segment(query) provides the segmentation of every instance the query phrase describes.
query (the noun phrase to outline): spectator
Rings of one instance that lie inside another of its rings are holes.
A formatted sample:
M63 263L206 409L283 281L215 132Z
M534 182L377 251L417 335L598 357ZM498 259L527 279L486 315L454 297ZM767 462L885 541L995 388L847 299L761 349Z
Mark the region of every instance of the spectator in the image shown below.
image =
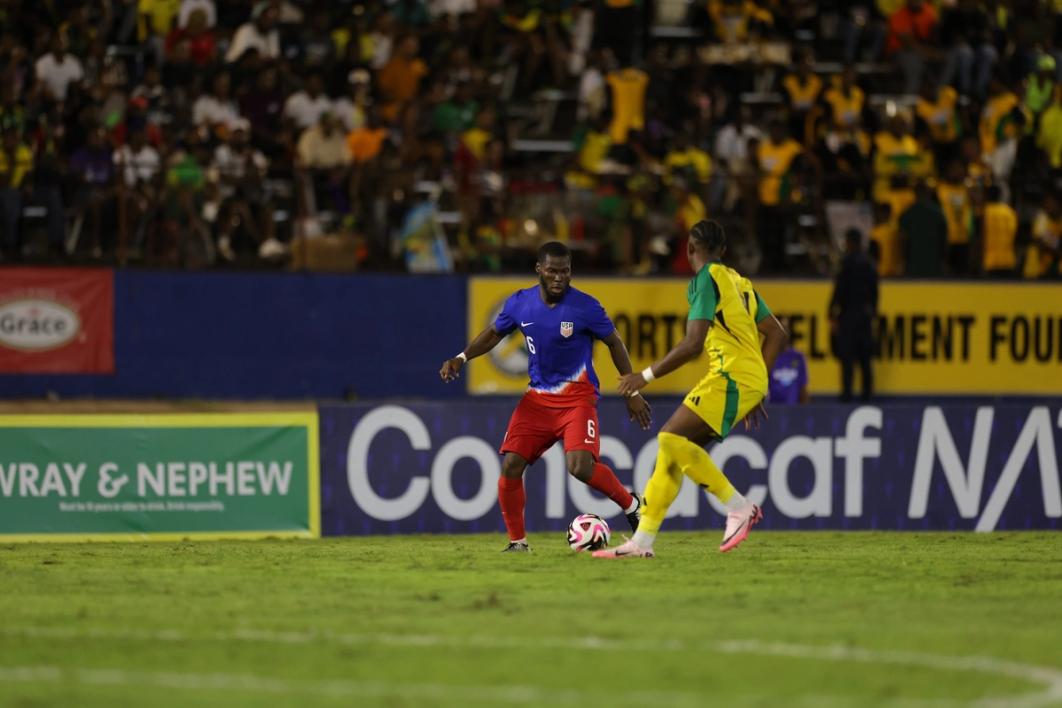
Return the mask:
M210 174L217 184L221 203L217 219L217 252L225 261L234 261L237 252L260 253L264 243L274 241L273 215L264 180L268 165L266 156L250 144L250 124L244 119L234 125L229 139L215 149Z
M196 126L208 128L223 135L240 119L239 110L231 95L231 81L228 72L221 71L213 78L211 91L200 96L192 106L192 121Z
M1002 193L998 186L992 185L988 189L983 219L983 256L982 263L984 272L989 275L1007 277L1014 275L1016 266L1015 239L1017 228L1017 217L1013 209L1002 201Z
M479 109L479 103L474 97L472 84L467 81L463 81L458 84L454 95L437 105L433 112L432 119L432 128L444 135L457 136L472 127Z
M847 65L838 79L834 80L835 85L828 89L823 96L824 100L830 109L830 116L833 127L844 130L852 129L861 123L865 100L865 95L862 89L857 85L855 69Z
M370 73L364 69L356 69L351 71L347 79L349 95L336 100L333 105L333 110L346 132L350 132L364 125L371 101L370 92Z
M212 28L217 25L217 10L214 0L181 0L180 7L178 13L177 28L187 28L190 23L192 15L197 12L201 11L205 27Z
M148 143L143 129L129 132L127 142L115 151L114 158L118 174L119 237L117 250L119 261L124 263L130 228L135 235L135 241L140 242L139 234L158 205L162 159L157 150Z
M1021 102L1017 95L1006 86L1002 81L997 79L991 82L989 88L989 97L983 109L980 121L979 131L982 153L987 157L995 151L1001 140L1016 135L1016 113L1020 112Z
M304 131L299 139L296 150L296 177L300 187L299 192L302 202L302 214L316 219L319 194L326 197L334 213L345 214L349 210L347 177L351 156L347 148L346 137L339 128L338 122L331 113L324 113L317 124Z
M1045 196L1042 208L1035 216L1032 229L1032 242L1026 252L1023 271L1024 278L1055 278L1062 274L1062 215L1062 201L1056 192L1050 192Z
M187 22L175 28L166 36L165 47L167 60L179 63L188 63L201 69L211 66L216 59L217 45L215 36L208 21L206 12L201 8L196 8L191 12Z
M46 96L52 100L61 102L65 100L70 86L84 79L84 72L81 62L74 56L67 53L65 41L57 34L51 38L51 48L49 52L38 59L35 65L35 73L37 80Z
M897 10L889 19L889 33L886 49L903 73L905 80L905 94L916 94L922 82L922 74L926 60L932 56L931 46L935 43L937 19L936 11L931 3L924 0L907 0L904 6Z
M138 20L138 40L148 45L154 56L156 65L161 65L163 56L164 39L174 27L180 6L180 0L137 0Z
M941 78L941 87L954 86L962 96L984 97L999 55L991 42L989 18L983 4L972 0L959 0L956 4L944 10L940 22L939 32L941 45L947 48L944 69Z
M708 14L713 26L715 36L720 42L727 43L744 42L751 35L761 36L773 23L773 18L770 12L750 0L708 0Z
M380 154L387 136L387 131L379 122L375 112L370 110L369 119L365 124L349 133L347 139L347 148L354 163L361 164L375 160Z
M29 146L22 141L18 133L10 129L3 132L0 154L0 224L3 228L3 249L5 257L19 257L22 246L19 227L23 202L27 189L31 183L28 179L34 167L33 154Z
M809 135L808 116L819 100L823 87L822 81L813 71L814 57L809 53L805 53L798 62L796 71L787 75L783 81L783 88L786 92L790 121L790 133L798 137L803 144L810 144Z
M915 113L922 126L923 130L928 132L932 140L935 160L937 164L944 165L950 163L957 155L961 126L960 116L957 110L958 100L958 93L949 86L935 87L928 81L923 84L922 91L916 104Z
M947 222L941 209L933 199L929 186L924 182L920 182L916 188L916 202L905 211L900 218L899 223L904 255L905 274L912 277L929 278L936 278L943 275L947 254Z
M844 62L851 65L861 57L866 61L873 62L879 60L886 35L886 23L880 14L878 4L872 0L851 0L846 3L848 15L842 18L841 23L845 45Z
M196 267L213 261L213 246L203 213L204 188L206 183L205 170L209 160L205 144L195 131L188 131L181 144L169 157L161 206L161 220L157 233L153 232L148 241L147 256L149 261L158 265Z
M377 79L383 103L382 116L387 122L395 122L410 101L416 96L421 79L428 73L427 65L418 57L419 43L415 36L407 35L399 41L393 56L380 70Z
M1036 145L1044 151L1053 170L1062 170L1062 92L1056 91L1056 95L1049 106L1041 116L1038 130L1036 134Z
M667 177L681 179L690 185L695 185L695 191L703 193L707 186L711 171L711 159L707 152L692 143L689 132L681 131L676 134L671 149L664 158L664 165ZM691 227L699 220L691 222Z
M887 191L894 178L899 175L910 177L925 175L927 171L926 166L930 159L929 154L922 150L918 142L911 134L909 125L904 115L896 114L889 119L886 130L879 132L874 139L874 174L873 197L875 201L887 201Z
M889 204L884 203L874 203L874 225L871 235L871 242L877 245L877 269L880 276L885 277L896 276L902 274L902 266L900 260L900 248L898 228L898 219L893 218Z
M1026 110L1034 119L1041 115L1053 101L1055 96L1057 83L1055 79L1055 58L1045 53L1037 59L1037 71L1031 74L1025 78L1024 106Z
M611 90L611 101L613 118L610 127L610 133L613 144L623 144L627 142L628 132L641 130L645 123L645 100L646 90L650 80L647 74L639 69L632 67L608 73L606 80Z
M967 276L970 272L970 262L969 246L974 226L974 217L971 197L965 181L965 169L960 160L954 160L948 166L943 180L937 186L937 196L948 225L948 264L952 274Z
M105 210L113 203L116 170L113 155L113 151L108 143L105 129L96 127L89 132L86 144L72 155L70 161L70 171L77 184L74 202L78 222L83 223L88 218L91 231L91 252L94 258L102 257L102 229Z
M318 123L324 113L333 112L333 102L324 94L322 77L318 74L312 72L308 77L304 88L290 96L285 103L283 115L287 119L291 121L300 133Z
M831 332L834 339L836 352L842 366L842 387L841 402L852 401L854 369L857 362L861 370L862 400L867 401L873 396L873 379L871 365L873 346L872 325L877 316L878 298L878 277L874 267L864 252L863 245L863 236L858 229L849 229L845 236L845 256L835 282L830 307Z
M754 176L759 142L764 136L762 130L752 121L751 108L742 104L734 113L734 120L724 125L716 134L714 148L714 167L710 203L712 207L721 206L724 210L729 212L743 195L750 195L755 192ZM756 143L751 150L750 143Z
M786 348L778 356L770 373L768 400L769 404L779 404L786 405L805 404L809 402L807 365L805 355L794 347L791 339L787 339ZM787 332L791 329L788 318L782 318L781 323Z
M311 12L308 25L302 32L298 44L303 68L315 71L323 71L334 61L337 51L336 46L332 38L329 23L330 19L328 11Z
M278 85L278 72L274 66L267 66L257 76L253 87L240 95L239 102L239 114L250 123L252 142L264 152L266 156L275 161L285 157L290 160L290 148L294 143L291 132L283 128L282 123L284 96Z
M252 13L252 19L239 27L234 36L225 57L226 63L234 63L240 60L247 51L253 50L263 59L274 60L280 57L280 42L279 33L276 28L278 13L273 3L260 3Z
M66 132L62 116L57 107L39 117L37 129L32 136L32 144L34 150L32 180L32 200L46 210L46 227L50 254L57 256L62 256L65 237L66 215L64 211L63 184L65 180L66 163L63 147Z
M801 145L787 135L785 123L776 120L771 123L769 138L759 143L756 158L760 176L759 197L760 208L757 217L762 267L773 272L783 271L787 260L786 247L789 210L793 200L793 172L794 162L803 152Z

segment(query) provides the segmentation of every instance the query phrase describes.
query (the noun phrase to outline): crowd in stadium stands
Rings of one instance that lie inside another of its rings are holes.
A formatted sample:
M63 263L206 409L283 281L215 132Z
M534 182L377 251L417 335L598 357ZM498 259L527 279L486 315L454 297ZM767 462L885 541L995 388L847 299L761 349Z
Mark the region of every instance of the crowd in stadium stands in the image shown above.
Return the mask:
M827 273L837 264L842 234L854 226L864 232L882 275L1059 277L1062 227L1062 3L1046 0L898 0L811 2L804 0L438 0L33 0L0 4L0 221L3 261L79 260L189 267L284 263L296 243L335 237L351 245L352 267L487 272L525 268L532 249L549 237L570 242L580 268L625 273L688 273L684 244L686 228L709 215L727 225L733 258L749 273Z

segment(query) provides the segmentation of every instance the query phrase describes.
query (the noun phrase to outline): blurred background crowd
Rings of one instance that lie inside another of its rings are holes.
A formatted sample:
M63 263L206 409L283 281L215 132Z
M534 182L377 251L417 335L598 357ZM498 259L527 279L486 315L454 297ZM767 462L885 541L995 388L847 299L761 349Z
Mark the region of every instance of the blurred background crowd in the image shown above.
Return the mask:
M689 272L683 243L688 226L708 216L727 226L734 263L751 274L823 274L835 269L846 232L860 229L882 276L1058 278L1062 229L1062 1L899 0L811 2L804 0L229 0L9 0L0 4L0 224L3 261L140 263L168 267L279 267L290 264L348 269L491 272L523 270L538 244L555 237L571 244L580 270L636 274Z

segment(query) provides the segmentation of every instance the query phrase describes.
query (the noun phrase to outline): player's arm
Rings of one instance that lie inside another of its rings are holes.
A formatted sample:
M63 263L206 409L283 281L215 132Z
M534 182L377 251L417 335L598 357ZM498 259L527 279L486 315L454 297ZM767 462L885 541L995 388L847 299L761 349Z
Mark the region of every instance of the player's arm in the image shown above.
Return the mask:
M652 378L658 378L666 375L676 370L688 362L696 358L703 352L704 344L711 322L706 319L688 319L685 337L679 342L659 361L654 363L649 368L652 372ZM624 395L630 395L644 387L648 383L644 372L634 373L621 377L619 392Z
M486 328L471 341L460 354L444 362L440 370L440 376L445 383L456 379L465 362L487 353L495 347L504 339L504 335L499 333L493 324Z
M626 346L614 329L609 335L602 340L608 348L614 365L621 376L629 375L632 371L632 366ZM640 394L626 394L627 407L630 420L637 421L643 430L647 430L651 423L651 410L649 405Z
M757 323L757 327L763 338L761 349L766 367L768 372L772 371L777 358L786 347L788 342L788 335L784 327L772 313Z
M758 293L754 291L754 295L756 302L756 310L755 319L758 331L762 337L761 350L766 370L770 374L780 353L784 351L788 343L788 334L785 328L774 315ZM744 419L746 430L757 430L762 422L768 418L764 402L762 401ZM802 397L807 394L803 391Z

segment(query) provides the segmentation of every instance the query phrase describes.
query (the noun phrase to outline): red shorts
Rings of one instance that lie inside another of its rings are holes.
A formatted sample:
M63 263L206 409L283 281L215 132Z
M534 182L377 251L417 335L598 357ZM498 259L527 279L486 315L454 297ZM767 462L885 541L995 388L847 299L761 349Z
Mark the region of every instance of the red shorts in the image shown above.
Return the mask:
M563 440L565 452L585 450L591 452L596 462L599 458L600 448L596 402L595 396L566 396L561 399L550 396L549 405L543 402L543 394L528 390L514 411L500 449L501 454L512 452L527 460L529 464L533 463L558 440Z

